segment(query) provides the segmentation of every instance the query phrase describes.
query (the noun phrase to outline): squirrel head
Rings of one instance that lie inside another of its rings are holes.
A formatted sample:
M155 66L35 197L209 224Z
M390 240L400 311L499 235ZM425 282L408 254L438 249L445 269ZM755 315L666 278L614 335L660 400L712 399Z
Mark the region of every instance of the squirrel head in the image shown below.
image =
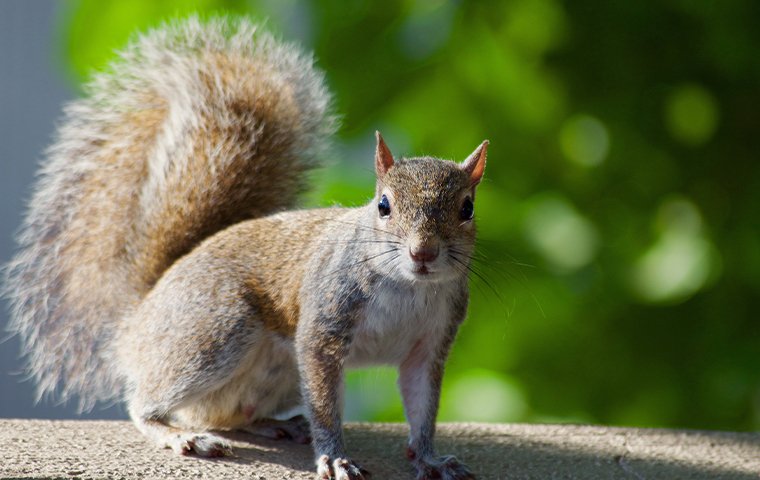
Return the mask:
M398 254L391 263L391 270L398 272L405 278L416 281L441 281L466 274L474 248L475 238L474 211L476 188L483 176L486 160L488 141L483 141L467 159L460 163L428 157L421 157L395 160L379 132L375 132L377 141L375 160L377 179L375 202L375 229L386 233L385 242L387 248L395 248Z

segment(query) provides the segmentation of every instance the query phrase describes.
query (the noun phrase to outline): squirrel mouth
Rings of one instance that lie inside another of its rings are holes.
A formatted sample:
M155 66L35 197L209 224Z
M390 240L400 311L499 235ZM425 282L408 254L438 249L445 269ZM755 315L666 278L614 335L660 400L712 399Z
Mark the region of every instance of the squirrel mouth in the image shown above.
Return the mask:
M424 264L420 264L422 265L416 265L413 271L416 274L423 275L427 275L431 273L427 266Z

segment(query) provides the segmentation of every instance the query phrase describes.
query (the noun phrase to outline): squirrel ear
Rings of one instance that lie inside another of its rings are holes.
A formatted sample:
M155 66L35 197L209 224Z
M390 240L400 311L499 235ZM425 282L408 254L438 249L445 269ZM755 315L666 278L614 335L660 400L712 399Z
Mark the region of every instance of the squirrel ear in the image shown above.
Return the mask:
M469 174L472 186L476 185L480 182L483 175L486 163L487 152L487 148L489 144L489 140L484 140L467 159L460 164L460 168L464 171Z
M394 164L394 160L391 152L382 137L379 131L376 131L376 137L377 143L375 157L376 174L380 177L384 176L387 172Z

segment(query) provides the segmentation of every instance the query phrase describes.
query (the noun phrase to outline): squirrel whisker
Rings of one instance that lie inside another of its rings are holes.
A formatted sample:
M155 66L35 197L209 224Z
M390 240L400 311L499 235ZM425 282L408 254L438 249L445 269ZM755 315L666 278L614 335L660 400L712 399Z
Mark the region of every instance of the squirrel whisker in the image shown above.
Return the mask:
M63 401L76 395L84 411L99 402L124 401L137 429L159 446L207 457L230 455L232 446L213 430L255 430L256 424L303 406L307 419L296 417L284 422L297 439L312 438L318 477L365 480L368 474L348 456L343 435L341 401L345 369L371 364L395 364L410 428L407 451L419 478L473 479L469 469L452 456L436 456L433 439L445 361L468 309L470 274L482 280L498 295L475 261L475 229L472 199L485 171L487 140L461 163L429 157L395 158L377 131L374 158L376 182L373 199L363 206L299 209L297 203L337 126L330 95L311 55L279 40L244 18L190 19L166 24L133 40L114 63L88 83L85 96L67 107L53 145L48 149L19 238L20 249L6 270L5 291L11 302L10 330L18 334L40 396L60 390Z

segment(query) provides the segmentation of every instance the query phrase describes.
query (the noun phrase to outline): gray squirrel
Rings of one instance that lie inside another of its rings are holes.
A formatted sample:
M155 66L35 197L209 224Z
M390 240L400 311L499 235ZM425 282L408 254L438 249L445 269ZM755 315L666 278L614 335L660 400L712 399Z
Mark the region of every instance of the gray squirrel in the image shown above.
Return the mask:
M11 331L19 335L40 395L57 391L64 400L77 395L83 410L101 401L124 400L137 429L157 444L184 455L219 456L230 454L229 442L210 430L237 430L313 443L318 479L368 479L368 473L347 456L341 425L343 370L372 363L398 366L401 393L410 431L407 453L419 479L470 480L474 474L454 457L434 454L433 439L445 360L468 307L468 269L475 242L474 198L485 168L487 140L460 164L428 157L395 159L378 132L375 156L377 186L370 204L356 208L293 209L336 124L322 74L313 67L313 59L291 44L284 44L245 19L213 19L203 23L195 17L163 26L135 39L106 72L95 75L81 99L68 104L54 144L48 151L19 239L20 249L6 270L5 290L12 307ZM306 415L276 421L301 406Z

